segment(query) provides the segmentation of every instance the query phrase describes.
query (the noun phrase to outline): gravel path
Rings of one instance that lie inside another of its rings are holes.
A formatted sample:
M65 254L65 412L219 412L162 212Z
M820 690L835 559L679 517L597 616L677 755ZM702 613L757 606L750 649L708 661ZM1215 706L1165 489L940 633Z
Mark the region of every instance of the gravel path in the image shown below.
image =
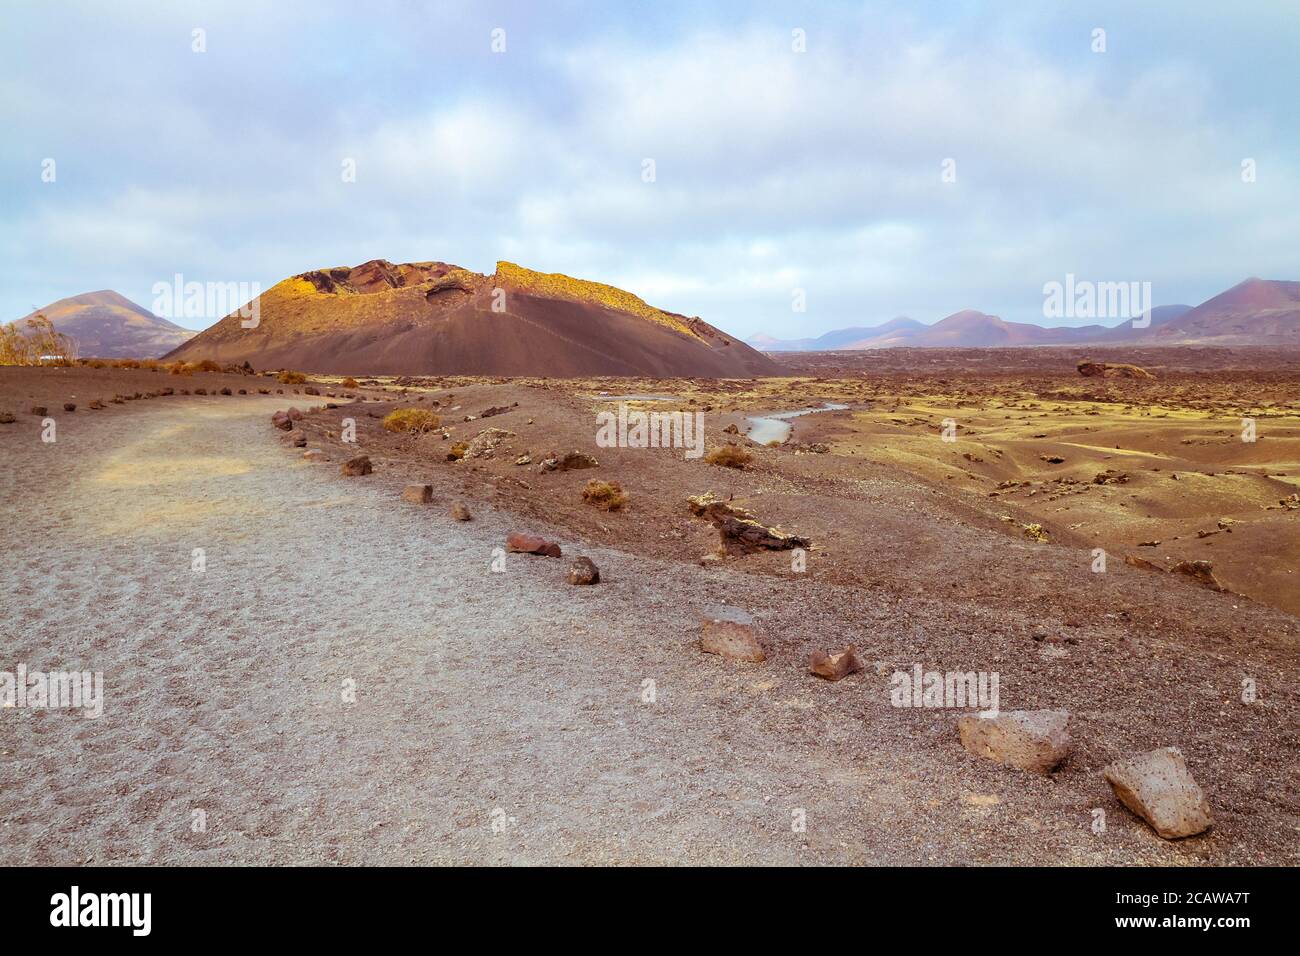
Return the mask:
M13 709L0 713L0 842L7 861L31 863L719 863L1198 862L1205 852L1170 847L1127 821L1108 842L1089 833L1089 805L1108 795L1093 773L1079 791L975 761L955 747L951 714L924 714L925 732L876 701L864 708L865 674L833 686L808 678L799 659L739 666L697 652L695 627L725 600L763 615L763 604L789 607L793 588L723 570L699 571L590 548L607 582L590 589L565 584L566 561L509 554L504 574L490 571L492 552L510 528L504 516L482 515L470 525L449 520L445 501L425 508L403 502L382 474L351 480L285 451L266 421L283 399L161 399L118 414L69 418L54 446L7 437L3 498L5 616L0 625L0 668L80 668L105 674L104 715ZM206 571L191 570L195 548L204 549ZM656 700L642 701L646 680L654 680ZM343 700L347 681L355 681L355 704ZM807 831L791 826L802 809Z

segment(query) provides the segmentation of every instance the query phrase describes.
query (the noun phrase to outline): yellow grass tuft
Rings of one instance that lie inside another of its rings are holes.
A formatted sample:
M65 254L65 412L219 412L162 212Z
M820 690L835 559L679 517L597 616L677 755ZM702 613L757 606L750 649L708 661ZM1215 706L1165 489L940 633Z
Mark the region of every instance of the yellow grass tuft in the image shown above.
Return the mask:
M423 409L409 408L402 408L389 413L383 420L382 424L385 429L392 432L408 432L423 433L438 428L441 423L440 417L434 413Z
M590 479L582 493L583 500L600 508L607 511L615 511L620 510L629 502L629 497L617 482L608 482L595 479Z
M704 460L711 464L738 469L742 469L752 461L752 455L744 449L734 445L724 445L713 450L706 455Z
M279 372L277 379L280 384L293 385L304 384L307 380L304 373L287 370Z

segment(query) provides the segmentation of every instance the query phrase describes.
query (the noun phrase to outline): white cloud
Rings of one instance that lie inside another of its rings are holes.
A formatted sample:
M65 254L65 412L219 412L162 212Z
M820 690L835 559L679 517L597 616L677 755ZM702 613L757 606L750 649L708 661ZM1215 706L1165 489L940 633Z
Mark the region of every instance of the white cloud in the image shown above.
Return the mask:
M444 24L419 23L370 47L347 18L265 21L249 7L230 17L202 8L211 32L209 61L175 47L194 9L142 25L96 10L96 28L113 43L69 40L78 75L52 78L30 60L0 88L24 155L0 157L12 206L3 213L1 305L19 315L37 302L108 285L136 298L173 271L270 283L296 271L369 259L444 259L485 271L499 258L623 285L653 302L746 335L762 330L793 337L909 313L926 322L966 306L1023 319L1040 312L1042 282L1068 272L1105 279L1149 279L1175 299L1203 298L1251 273L1292 278L1299 237L1296 135L1262 97L1247 110L1224 91L1239 73L1218 68L1212 49L1153 48L1142 30L1179 21L1175 7L1127 23L1123 7L1106 13L1114 54L1089 56L1084 31L1046 15L928 23L919 15L836 12L833 24L810 24L808 53L791 53L788 22L750 20L726 29L690 14L656 32L501 15L510 25L511 53L492 58L480 15L460 9ZM34 163L51 148L61 157L59 185L41 186ZM1238 164L1247 155L1259 160L1259 182L1241 184ZM789 289L808 288L809 313L790 312ZM342 158L357 159L357 183L340 182ZM957 182L941 182L940 162L956 161ZM642 182L641 161L656 161L657 182ZM119 69L127 53L153 71ZM1264 16L1257 31L1287 35ZM378 20L400 11L379 2Z

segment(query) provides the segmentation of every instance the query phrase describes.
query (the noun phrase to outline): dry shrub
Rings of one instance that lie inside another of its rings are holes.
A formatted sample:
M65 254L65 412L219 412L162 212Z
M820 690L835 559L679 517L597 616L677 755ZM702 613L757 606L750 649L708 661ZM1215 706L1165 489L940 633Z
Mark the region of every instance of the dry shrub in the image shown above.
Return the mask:
M298 372L287 370L280 372L277 377L277 381L282 384L291 385L297 385L304 384L307 380L305 374Z
M347 377L340 383L340 387L350 389L355 389L359 387L358 383L353 377Z
M441 423L440 417L432 412L423 409L409 408L402 408L389 413L383 420L382 424L386 430L394 432L408 432L423 433L438 428Z
M195 363L191 363L189 367L194 371L205 372L218 372L222 371L222 366L214 360L208 359L204 359Z
M178 361L171 363L168 367L169 374L180 376L188 376L193 374L193 369L183 361Z
M38 312L34 317L18 322L0 325L0 365L71 365L75 359L75 343L70 337L55 330L50 320Z
M617 482L608 482L595 479L590 479L582 493L583 500L606 511L616 511L622 509L630 499Z
M738 469L742 469L752 461L752 455L747 451L735 445L724 445L713 450L705 456L705 461L711 464Z
M467 442L460 441L453 443L446 456L448 461L458 461L464 458L469 446Z

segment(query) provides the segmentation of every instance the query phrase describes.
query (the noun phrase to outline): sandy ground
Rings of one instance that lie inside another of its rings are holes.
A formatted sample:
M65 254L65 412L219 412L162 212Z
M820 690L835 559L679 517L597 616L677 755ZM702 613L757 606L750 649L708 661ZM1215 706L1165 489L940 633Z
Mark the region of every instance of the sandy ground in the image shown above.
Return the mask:
M740 566L704 569L649 553L631 554L530 517L525 530L553 530L568 554L589 553L606 583L579 589L563 583L567 561L509 555L504 573L491 572L492 549L522 521L489 495L472 501L478 520L458 525L445 513L463 478L437 471L439 503L426 509L398 501L404 470L378 457L376 475L349 480L286 449L266 421L285 397L172 397L61 418L58 443L43 444L28 417L1 430L5 616L0 626L0 667L76 667L105 673L105 716L12 709L0 713L0 843L7 861L30 863L1001 863L1297 863L1299 822L1294 617L1192 588L1172 603L1141 573L1116 575L1111 605L1090 605L1069 646L1040 646L1031 634L1066 630L1059 610L1003 600L1032 553L1034 586L1061 595L1089 580L1064 548L1044 549L941 516L907 483L877 477L863 491L883 519L872 554L928 541L930 553L991 555L1001 570L974 588L923 579L907 589L888 576L868 591L833 579L755 574ZM957 745L954 712L890 708L888 673L917 661L938 669L1001 669L1004 707L1066 706L1075 716L1076 753L1051 777L1031 776L970 757ZM1201 837L1167 844L1121 808L1099 774L1105 761L1157 745L1180 745L1215 807L1216 828ZM769 662L743 666L698 653L697 622L719 614L752 615L768 634ZM807 651L852 640L862 648L869 670L833 685L806 674ZM1242 675L1258 680L1260 701L1239 701ZM1142 604L1168 627L1135 626ZM1093 808L1106 810L1107 831L1092 833ZM193 548L205 549L206 571L191 571ZM206 811L206 832L192 832L193 810ZM346 680L356 680L356 704L341 699Z

